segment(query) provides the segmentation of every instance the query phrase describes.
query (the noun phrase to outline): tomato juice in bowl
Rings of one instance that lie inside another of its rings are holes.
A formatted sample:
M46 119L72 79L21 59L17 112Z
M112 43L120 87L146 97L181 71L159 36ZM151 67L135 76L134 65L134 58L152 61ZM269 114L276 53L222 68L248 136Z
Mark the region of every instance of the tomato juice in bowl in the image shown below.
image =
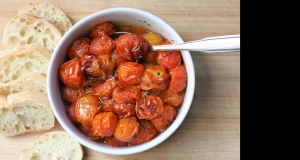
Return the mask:
M137 145L132 145L121 147L112 147L91 139L79 130L69 119L66 113L66 109L60 88L61 83L58 72L59 72L59 68L63 63L67 61L67 50L75 40L87 34L90 28L102 22L106 22L108 21L116 25L129 24L143 27L162 36L163 38L175 43L179 43L183 42L179 35L166 23L157 17L144 11L128 8L113 8L97 12L83 19L77 23L67 32L58 45L53 54L48 71L48 79L47 79L49 99L54 113L57 119L64 129L73 137L82 144L87 147L100 152L109 154L122 155L138 153L154 147L162 142L175 132L175 131L180 125L186 116L187 112L188 112L193 98L195 83L195 76L193 63L189 51L181 51L182 60L185 64L187 75L187 85L185 89L185 93L183 102L177 114L175 119L169 127L151 140L145 143Z

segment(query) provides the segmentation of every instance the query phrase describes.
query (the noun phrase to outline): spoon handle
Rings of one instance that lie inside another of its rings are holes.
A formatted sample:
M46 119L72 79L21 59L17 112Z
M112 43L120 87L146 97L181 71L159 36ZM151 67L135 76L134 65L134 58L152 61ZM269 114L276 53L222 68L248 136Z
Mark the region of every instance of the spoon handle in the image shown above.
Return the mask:
M207 53L222 52L240 52L240 36L239 34L237 35L230 35L213 37L209 37L199 40L187 42L179 44L159 45L154 46L150 46L150 50L155 51L174 50L184 50L195 51L199 51Z

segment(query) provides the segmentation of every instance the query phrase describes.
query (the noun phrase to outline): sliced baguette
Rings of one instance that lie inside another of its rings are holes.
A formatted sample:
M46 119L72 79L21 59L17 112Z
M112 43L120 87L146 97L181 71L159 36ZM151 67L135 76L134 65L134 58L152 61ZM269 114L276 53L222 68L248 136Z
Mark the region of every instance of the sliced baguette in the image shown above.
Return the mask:
M26 14L34 16L41 18L43 18L51 22L59 28L63 35L72 27L72 24L70 20L62 10L61 10L57 7L47 2L38 0L29 3L25 5L18 11L18 15Z
M30 91L18 92L20 93L11 94L6 97L0 95L0 134L6 136L13 136L30 132L37 132L50 129L54 127L55 122L55 118L50 105L48 98L43 94L38 92Z
M74 139L67 133L63 131L54 131L43 134L39 139L38 139L28 148L22 151L22 153L20 157L20 160L33 160L31 159L38 160L81 160L83 157L83 152L82 145L79 143Z
M47 96L47 88L46 77L38 73L28 73L30 74L23 75L18 78L18 79L11 81L7 83L0 83L0 95L7 96L10 94L26 91L34 91L39 92Z
M48 66L51 58L51 54L43 47L40 46L36 44L31 44L29 45L25 45L17 46L11 49L6 49L2 51L0 51L0 64L1 68L0 73L0 83L6 83L14 80L18 78L23 75L25 75L31 73L37 73L41 74L46 77L47 73Z
M6 25L3 34L3 43L6 48L11 48L19 45L34 44L39 44L39 45L44 47L52 54L55 48L62 36L62 34L56 26L45 19L41 18L39 18L27 15L15 15Z

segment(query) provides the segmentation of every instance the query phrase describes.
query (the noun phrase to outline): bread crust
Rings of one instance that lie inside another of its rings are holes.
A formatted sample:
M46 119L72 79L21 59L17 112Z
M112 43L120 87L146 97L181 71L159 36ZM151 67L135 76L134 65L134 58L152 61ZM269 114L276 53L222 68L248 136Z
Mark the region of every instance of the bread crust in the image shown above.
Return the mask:
M43 18L51 22L58 27L62 34L63 35L72 27L72 23L70 20L62 10L55 6L49 3L44 1L37 0L29 3L28 3L19 9L18 14L19 15L25 14L38 17L41 18Z
M13 136L22 134L30 132L37 132L50 129L54 127L55 122L55 118L53 113L49 102L48 97L41 93L33 91L25 91L17 93L13 94L10 94L6 97L0 95L0 134L6 136Z
M60 30L53 24L47 20L42 18L38 18L30 15L23 14L21 15L17 15L12 18L6 25L3 34L3 43L6 48L12 48L16 46L30 44L39 44L39 45L44 47L45 48L52 54L55 48L59 41L62 37L62 34Z
M2 68L2 70L0 70L0 83L6 83L14 80L18 78L23 75L30 73L34 73L35 72L41 74L46 77L47 72L49 64L51 58L51 54L43 47L38 45L39 44L29 44L27 45L23 45L17 46L13 48L7 49L0 51L0 64Z

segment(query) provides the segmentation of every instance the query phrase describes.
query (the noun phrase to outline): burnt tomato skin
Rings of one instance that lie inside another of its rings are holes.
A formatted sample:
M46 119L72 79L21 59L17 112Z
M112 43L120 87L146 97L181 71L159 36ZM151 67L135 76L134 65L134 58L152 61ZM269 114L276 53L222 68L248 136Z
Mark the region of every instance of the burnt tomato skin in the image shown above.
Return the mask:
M115 40L116 44L117 52L122 56L128 60L137 62L142 58L144 57L148 50L148 45L145 39L141 36L129 33L130 34L124 34L120 36L120 37Z

